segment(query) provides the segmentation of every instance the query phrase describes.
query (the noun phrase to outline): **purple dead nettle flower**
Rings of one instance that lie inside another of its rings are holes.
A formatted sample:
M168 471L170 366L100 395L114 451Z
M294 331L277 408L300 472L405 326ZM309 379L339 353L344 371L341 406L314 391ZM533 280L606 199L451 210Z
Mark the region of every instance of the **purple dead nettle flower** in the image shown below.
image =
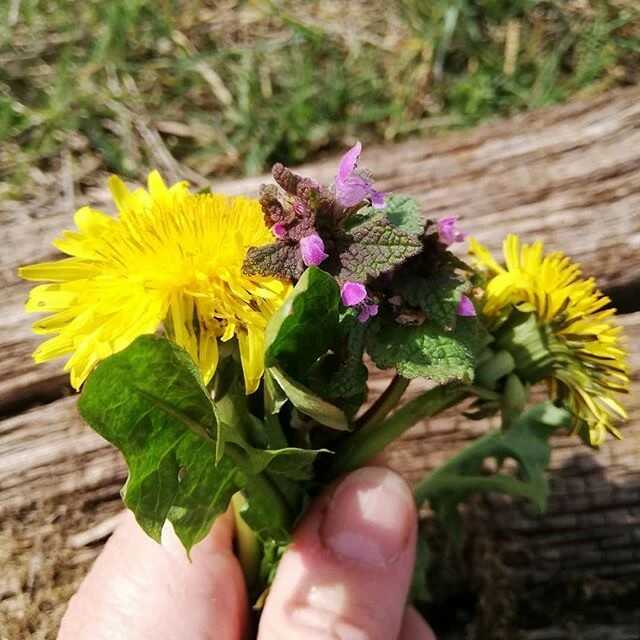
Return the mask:
M376 304L369 304L365 303L362 307L358 316L357 317L358 321L362 323L366 322L369 318L378 315L379 306Z
M337 199L340 204L345 207L351 207L357 205L365 199L369 198L374 208L384 208L384 194L375 190L372 185L372 181L365 175L357 171L357 164L361 153L362 147L361 143L357 142L342 158L340 162L337 175L335 179L335 190Z
M346 281L341 288L341 297L342 303L346 306L356 306L365 300L367 296L367 292L366 288L363 284L350 281Z
M462 295L457 307L457 315L464 317L475 317L477 314L474 306L472 301L466 296Z
M277 223L270 228L273 234L277 239L281 239L285 238L287 233L285 225L282 223Z
M343 284L341 291L341 297L342 303L346 306L358 307L359 311L358 320L363 323L367 321L370 317L377 315L379 308L377 304L368 302L368 295L366 287L362 284L356 282L348 281Z
M458 220L456 216L448 216L440 219L437 224L438 233L440 241L447 246L457 242L461 242L465 240L466 234L457 227Z
M306 266L317 266L323 262L329 255L325 252L325 246L323 240L317 233L314 233L301 239L299 243L303 261Z

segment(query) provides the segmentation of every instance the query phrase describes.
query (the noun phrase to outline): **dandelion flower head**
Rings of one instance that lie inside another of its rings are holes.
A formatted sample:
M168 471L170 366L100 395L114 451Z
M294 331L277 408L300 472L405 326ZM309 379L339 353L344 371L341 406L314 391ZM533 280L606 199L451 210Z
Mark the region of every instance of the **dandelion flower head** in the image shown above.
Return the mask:
M553 398L563 401L573 416L575 429L592 445L600 445L608 432L620 438L616 423L626 418L625 410L616 397L620 393L628 393L629 379L626 351L620 343L621 328L610 322L615 310L609 307L611 301L598 290L593 279L582 279L580 267L560 252L544 254L543 243L522 244L516 235L510 234L503 243L504 265L498 263L487 249L475 239L471 239L470 251L487 276L484 315L496 319L503 317L511 307L534 315L538 326L544 333L545 347L549 349L551 364L546 378Z
M148 176L148 189L129 190L119 178L112 176L108 184L119 213L116 218L85 206L75 213L76 231L65 231L53 244L69 258L26 266L18 272L23 279L48 282L32 288L26 310L51 314L33 324L37 334L56 334L38 347L33 356L39 362L70 354L65 370L70 371L72 387L78 389L99 361L127 347L138 335L155 332L162 325L167 335L188 352L198 366L206 383L212 378L218 364L219 342L237 338L247 394L257 390L264 367L264 332L267 322L286 297L290 286L277 279L244 275L241 268L247 248L273 242L272 234L265 225L259 201L243 197L191 193L184 181L167 188L157 171Z

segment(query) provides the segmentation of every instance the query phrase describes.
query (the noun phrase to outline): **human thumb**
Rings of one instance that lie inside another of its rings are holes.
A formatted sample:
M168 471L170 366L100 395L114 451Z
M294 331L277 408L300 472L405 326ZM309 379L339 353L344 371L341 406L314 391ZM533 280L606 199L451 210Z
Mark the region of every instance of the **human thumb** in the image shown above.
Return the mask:
M329 640L388 640L398 638L402 624L414 562L417 521L416 509L410 489L398 475L386 468L368 467L354 472L316 501L296 532L293 543L283 556L261 619L259 640Z

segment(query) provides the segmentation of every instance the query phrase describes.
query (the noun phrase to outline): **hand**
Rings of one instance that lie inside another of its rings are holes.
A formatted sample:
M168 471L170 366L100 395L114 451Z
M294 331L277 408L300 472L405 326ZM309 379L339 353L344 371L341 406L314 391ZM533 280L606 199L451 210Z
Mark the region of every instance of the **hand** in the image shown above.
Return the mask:
M294 541L282 559L260 622L258 640L435 640L431 630L412 608L404 609L414 562L417 518L411 491L400 477L386 469L371 466L350 474L336 487L317 499L294 534ZM192 550L192 563L188 561L182 547L170 528L164 530L162 546L152 541L138 527L130 513L126 515L67 608L57 640L241 640L247 632L248 603L241 569L232 551L233 520L228 514L218 519L209 536Z

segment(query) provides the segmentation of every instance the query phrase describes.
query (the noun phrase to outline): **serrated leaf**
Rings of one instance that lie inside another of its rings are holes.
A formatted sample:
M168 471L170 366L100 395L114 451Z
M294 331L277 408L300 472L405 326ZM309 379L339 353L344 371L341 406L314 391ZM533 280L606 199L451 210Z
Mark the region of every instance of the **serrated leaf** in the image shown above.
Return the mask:
M387 272L399 265L409 258L418 254L423 249L421 240L394 226L381 215L368 218L362 223L350 230L338 239L339 255L338 259L340 266L338 276L341 281L349 281L363 282Z
M246 254L242 269L245 274L272 277L288 280L296 280L303 273L304 267L298 245L293 243L277 242L271 244L250 248Z
M310 389L295 381L279 368L275 367L269 370L275 379L282 388L293 405L302 413L312 418L321 424L337 430L349 430L349 423L347 417L342 410L315 394Z
M428 320L418 326L407 326L398 324L390 318L380 318L372 323L367 340L367 349L378 368L395 368L400 375L409 379L421 377L427 378L439 383L457 380L469 383L473 380L476 355L485 342L485 332L476 318L458 318L454 331L446 331Z
M403 231L411 235L417 236L421 235L424 230L425 224L425 219L420 210L420 206L416 200L410 196L399 194L394 194L386 198L385 207L383 211L390 223Z
M338 286L331 276L318 268L312 267L306 270L282 306L269 322L266 331L266 341L267 347L265 362L267 367L279 366L296 380L304 381L313 363L328 350L333 343L338 329L340 296Z
M471 284L452 273L441 272L430 276L413 275L408 277L398 278L398 291L404 300L410 305L421 309L431 321L443 328L450 329L455 326L457 318L456 314L458 305L463 294L469 290Z
M123 491L124 503L132 510L142 528L154 539L159 540L163 524L168 519L186 548L190 548L207 534L215 518L225 511L232 495L237 489L237 473L234 465L224 458L216 466L214 452L216 423L211 403L195 366L185 351L166 339L150 335L138 337L127 349L108 358L98 365L85 384L79 403L80 414L97 432L121 450L129 466L129 477Z
M472 494L484 492L501 493L530 499L541 512L545 509L549 490L545 472L550 456L549 438L556 429L570 426L571 416L566 410L558 408L549 401L533 407L521 415L508 430L488 434L468 446L421 482L416 489L416 498L420 504L426 500L455 536L459 531L458 504ZM499 473L488 475L483 472L483 462L491 457L500 464L507 458L513 458L519 465L516 476Z

